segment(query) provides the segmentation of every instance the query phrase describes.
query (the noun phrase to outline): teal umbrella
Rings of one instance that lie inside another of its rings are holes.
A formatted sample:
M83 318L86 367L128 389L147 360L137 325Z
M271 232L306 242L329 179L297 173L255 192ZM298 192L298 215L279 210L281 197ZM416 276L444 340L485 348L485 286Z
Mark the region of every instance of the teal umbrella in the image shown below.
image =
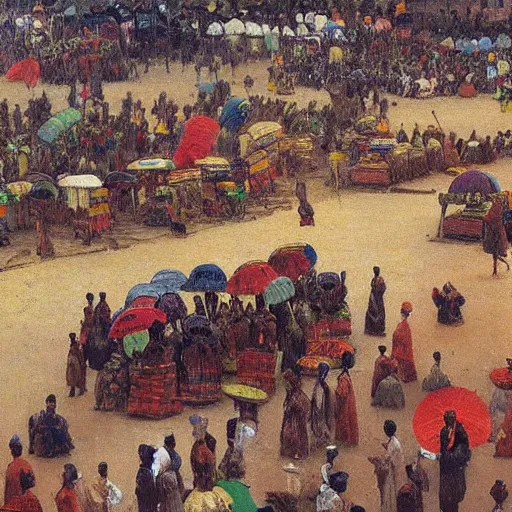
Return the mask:
M40 139L49 144L51 144L62 134L79 122L83 118L81 113L78 109L69 108L58 113L41 126L38 131L38 135Z
M123 339L123 345L125 353L129 358L133 358L133 352L136 351L142 353L149 343L150 339L149 332L146 330L135 333L126 335Z
M263 293L264 301L266 305L274 305L279 304L285 302L290 299L295 295L295 288L293 283L288 277L281 276L271 282Z

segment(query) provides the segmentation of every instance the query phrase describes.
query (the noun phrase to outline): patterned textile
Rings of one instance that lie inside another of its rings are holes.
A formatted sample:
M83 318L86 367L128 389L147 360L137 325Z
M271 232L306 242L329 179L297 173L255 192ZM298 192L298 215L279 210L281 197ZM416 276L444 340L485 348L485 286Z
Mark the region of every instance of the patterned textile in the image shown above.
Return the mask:
M253 351L245 351L238 355L237 362L237 382L243 384L261 389L268 393L274 393L276 385L275 380L276 358L276 354L272 353Z

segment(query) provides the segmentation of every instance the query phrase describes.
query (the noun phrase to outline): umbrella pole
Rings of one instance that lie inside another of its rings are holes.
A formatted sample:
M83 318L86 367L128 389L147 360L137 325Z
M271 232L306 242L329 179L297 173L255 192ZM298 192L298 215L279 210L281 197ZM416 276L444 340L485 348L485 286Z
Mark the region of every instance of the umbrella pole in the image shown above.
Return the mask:
M132 185L131 190L132 205L133 211L133 220L135 223L136 219L136 208L135 191L135 187L133 186Z

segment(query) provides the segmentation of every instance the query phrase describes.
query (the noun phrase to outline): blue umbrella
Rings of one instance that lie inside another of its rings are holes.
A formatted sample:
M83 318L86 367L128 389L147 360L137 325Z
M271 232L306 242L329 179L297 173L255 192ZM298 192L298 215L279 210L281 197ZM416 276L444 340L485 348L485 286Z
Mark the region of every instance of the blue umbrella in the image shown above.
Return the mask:
M169 269L165 269L156 273L151 280L151 284L157 284L165 287L167 293L174 293L180 291L181 287L186 283L187 279L185 274L178 270Z
M479 40L478 45L481 51L487 51L491 49L493 46L492 40L488 37L483 37Z
M127 295L125 303L125 307L129 307L132 302L139 297L145 296L159 298L167 292L165 287L158 283L143 283L137 285L130 289Z
M226 128L231 133L237 132L244 124L250 111L251 105L247 99L238 97L230 98L223 108L219 121L222 128Z
M186 283L181 288L181 290L189 292L221 292L225 291L227 283L227 277L223 270L215 264L202 264L193 269Z

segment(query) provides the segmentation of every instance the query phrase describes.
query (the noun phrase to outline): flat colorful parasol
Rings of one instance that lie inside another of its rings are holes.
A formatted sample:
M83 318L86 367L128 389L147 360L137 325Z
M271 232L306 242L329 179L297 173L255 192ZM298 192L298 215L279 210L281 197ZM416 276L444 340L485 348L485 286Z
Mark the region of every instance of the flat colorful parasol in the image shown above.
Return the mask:
M269 263L279 275L287 277L294 282L298 281L299 277L303 276L312 266L310 261L306 255L299 251L285 251L279 252L275 251L269 258Z
M193 269L187 281L182 285L181 290L189 292L221 292L225 291L227 283L227 279L223 270L218 266L214 264L204 264L198 266Z
M156 301L158 300L157 297L151 296L144 296L144 295L136 298L129 306L130 308L149 307L151 308L155 306Z
M295 295L295 287L292 281L288 278L284 276L280 276L271 282L263 293L264 301L266 305L276 305L285 302L290 299Z
M468 435L470 447L474 448L486 443L491 432L491 420L487 406L476 393L464 388L456 387L447 387L431 393L424 399L416 409L413 420L413 427L416 438L422 448L435 453L440 453L440 432L444 425L444 412L452 410L456 412L457 421L463 425Z
M151 280L151 284L156 283L165 287L168 294L178 292L185 283L187 279L186 275L182 272L178 270L169 269L165 269L156 273Z
M258 295L263 293L270 284L273 281L279 277L276 272L269 263L262 261L251 261L239 267L227 282L226 292L232 295Z
M493 370L490 374L490 379L496 387L505 390L512 390L512 368L504 367L506 368L497 368Z
M110 338L123 338L128 335L137 333L149 329L156 321L166 325L167 319L166 314L161 310L154 308L131 308L122 312L116 319L112 325L109 335Z
M28 88L34 88L38 83L40 75L40 65L38 61L32 58L27 58L11 66L7 72L6 79L10 81L23 81Z

